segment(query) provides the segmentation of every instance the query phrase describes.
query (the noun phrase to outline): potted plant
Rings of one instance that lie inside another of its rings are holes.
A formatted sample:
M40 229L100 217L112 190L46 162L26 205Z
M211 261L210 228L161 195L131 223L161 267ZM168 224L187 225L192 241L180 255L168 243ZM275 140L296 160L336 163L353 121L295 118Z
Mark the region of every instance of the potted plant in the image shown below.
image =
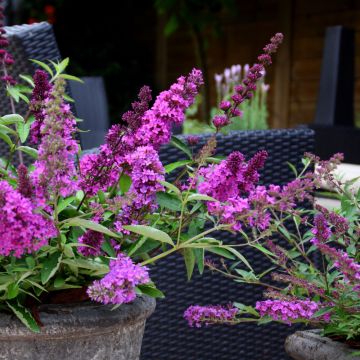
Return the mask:
M216 200L197 191L196 184L206 164L219 162L211 156L216 146L216 140L213 136L193 159L162 166L158 156L159 146L170 141L172 125L183 123L185 109L192 104L202 82L202 73L195 69L187 76L182 76L168 90L161 93L150 108L151 92L145 85L140 91L138 100L132 104L132 109L123 115L121 123L113 126L107 134L105 143L97 153L81 156L81 149L76 139L77 119L73 116L66 91L66 80L80 80L65 73L69 60L49 64L33 60L41 68L32 76L20 76L29 86L19 85L8 71L14 60L6 49L8 41L0 27L0 56L1 80L11 103L12 113L0 116L0 140L7 144L8 152L0 164L0 338L3 357L18 359L105 359L138 359L145 321L155 308L154 298L164 296L150 279L150 266L161 258L176 252L183 255L189 279L195 266L203 272L205 251L234 256L248 265L247 261L236 249L208 236L218 231L235 231L231 223L222 221L209 214L204 202ZM256 82L282 39L282 34L277 34L271 41L259 62L250 69L246 81L229 106L222 106L224 115L217 117L216 128L220 128L236 115L238 104L250 97ZM29 104L28 113L20 115L16 113L16 103L22 100ZM261 165L254 159L243 163L254 176ZM204 219L202 226L191 233L189 229L194 218ZM174 183L165 181L165 175L181 169ZM186 144L175 138L172 142L186 153L190 151ZM27 167L24 155L32 157L33 161Z
M190 325L197 327L216 323L237 324L245 322L252 322L261 325L274 321L289 325L302 323L315 330L300 331L288 337L285 346L287 352L295 359L346 359L350 355L357 359L360 336L359 315L360 298L359 293L360 272L359 255L359 197L360 191L351 186L354 181L343 182L334 176L333 171L342 159L342 154L336 154L328 161L323 161L311 154L307 154L303 161L304 167L301 172L292 167L297 179L283 186L272 185L268 187L257 185L223 198L222 213L233 217L234 204L240 203L243 209L232 219L238 221L236 225L243 235L243 241L238 244L239 249L249 247L258 250L269 264L269 270L258 274L255 267L250 270L237 263L233 264L206 262L207 267L213 271L222 273L240 283L246 283L265 287L264 298L255 304L244 304L236 303L226 306L190 306L184 314ZM219 195L214 191L213 182L233 158L229 157L205 173L199 185L199 192L220 200ZM341 208L334 210L329 210L315 203L313 193L325 182L341 201ZM219 210L214 203L208 203L208 210L215 213ZM304 206L304 202L311 202L315 207L308 209ZM243 170L239 169L237 176L243 178ZM225 182L219 181L218 186L225 186ZM256 214L258 221L252 220Z

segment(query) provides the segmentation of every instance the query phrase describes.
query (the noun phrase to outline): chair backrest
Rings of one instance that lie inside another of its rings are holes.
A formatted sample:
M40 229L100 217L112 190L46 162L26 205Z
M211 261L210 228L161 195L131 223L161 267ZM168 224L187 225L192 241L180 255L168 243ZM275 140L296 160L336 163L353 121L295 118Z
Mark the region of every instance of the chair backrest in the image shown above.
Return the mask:
M70 81L70 88L73 99L75 99L77 116L81 119L85 119L86 121L79 124L80 129L88 132L81 132L80 135L82 149L88 149L96 147L100 145L104 142L104 138L110 125L108 110L107 99L104 82L102 77L83 77L84 83Z
M259 287L233 283L230 279L206 272L200 277L197 273L189 283L186 279L186 272L182 257L176 255L163 259L158 266L151 267L150 272L152 279L165 294L166 298L157 302L157 310L147 322L143 343L141 358L145 360L186 360L190 359L203 360L227 360L231 359L252 360L275 360L288 359L283 347L286 336L294 331L294 327L277 324L261 326L246 324L233 327L229 326L221 326L199 329L189 328L182 315L186 308L193 304L205 305L210 304L225 304L236 301L251 305L261 298L263 289ZM293 179L294 175L286 163L292 162L297 168L301 168L301 159L305 151L314 151L314 131L307 129L290 129L292 130L234 131L227 135L218 135L217 155L227 155L235 150L241 151L249 158L260 149L268 150L269 156L261 177L264 184L283 184ZM164 164L184 159L182 152L175 147L165 146L160 154ZM245 255L258 272L271 267L258 252L246 250ZM226 233L218 237L226 243L235 243L240 241L237 236ZM199 147L205 143L210 135L202 135Z
M20 74L32 74L36 66L28 60L33 59L43 61L50 60L55 61L60 60L60 54L53 31L52 26L48 23L43 22L29 25L18 25L5 27L6 36L9 40L9 52L13 55L15 62L10 71L10 72L16 80ZM5 95L4 85L0 84L0 115L12 113L9 100ZM27 108L26 103L20 102L15 105L17 113L26 114ZM8 153L8 146L2 141L0 141L0 158Z

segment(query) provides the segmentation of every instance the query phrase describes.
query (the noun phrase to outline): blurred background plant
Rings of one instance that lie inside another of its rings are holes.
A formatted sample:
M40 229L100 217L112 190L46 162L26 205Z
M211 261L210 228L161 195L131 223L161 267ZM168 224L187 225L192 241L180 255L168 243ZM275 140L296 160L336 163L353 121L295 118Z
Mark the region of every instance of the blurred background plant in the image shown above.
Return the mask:
M264 76L257 85L257 89L254 93L253 97L250 101L242 103L239 108L242 112L241 116L234 117L232 123L222 129L223 133L232 130L243 130L268 129L268 119L267 96L270 86L265 81L265 73ZM210 117L212 118L219 113L218 107L221 101L229 101L235 92L234 87L241 82L246 75L249 69L249 63L243 66L236 64L224 69L223 73L214 75L217 101L217 107L213 107L210 112ZM183 129L184 134L204 133L213 131L213 127L201 121L199 118L200 107L202 103L202 95L199 94L196 101L186 112L186 121L184 122Z

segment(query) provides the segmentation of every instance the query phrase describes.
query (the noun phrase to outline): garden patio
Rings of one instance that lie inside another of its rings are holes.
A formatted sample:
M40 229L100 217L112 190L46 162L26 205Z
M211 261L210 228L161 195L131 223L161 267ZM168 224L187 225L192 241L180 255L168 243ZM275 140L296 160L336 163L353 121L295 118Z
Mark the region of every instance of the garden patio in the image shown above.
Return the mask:
M360 150L358 66L360 1L269 0L248 2L240 0L185 0L123 1L121 13L108 6L62 0L0 0L0 308L0 359L232 360L331 359L359 358L360 330L359 198Z

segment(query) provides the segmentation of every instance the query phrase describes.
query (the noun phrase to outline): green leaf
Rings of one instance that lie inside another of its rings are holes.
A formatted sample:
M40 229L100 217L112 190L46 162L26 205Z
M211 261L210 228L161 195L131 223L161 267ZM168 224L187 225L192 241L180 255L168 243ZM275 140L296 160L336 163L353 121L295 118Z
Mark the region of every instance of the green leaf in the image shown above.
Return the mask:
M224 257L230 259L234 260L235 258L235 256L228 250L222 247L206 247L206 251L209 251L216 254Z
M234 248L230 246L225 246L224 248L233 254L240 260L252 271L253 271L252 267L251 266L245 257L238 251Z
M164 192L158 192L156 195L157 199L157 203L162 207L175 211L181 211L182 204L178 197L172 194L171 194Z
M27 256L25 259L26 263L30 269L32 269L36 266L35 259L31 256Z
M67 67L69 63L69 59L68 57L64 59L57 65L57 69L58 73L62 73Z
M254 247L265 254L272 256L274 256L274 254L269 250L264 247L260 244L256 243L257 244L251 244L252 247Z
M185 248L184 251L184 258L187 272L187 276L188 280L190 280L192 276L195 264L195 256L192 248Z
M13 135L17 135L16 131L15 131L12 129L4 125L0 124L0 132L7 134L9 133Z
M107 265L103 264L91 259L88 259L76 258L76 260L70 259L62 259L61 263L79 268L82 268L95 271L99 274L101 274L99 273L105 274L109 272L109 269Z
M35 86L34 82L32 77L28 75L24 75L20 74L19 77L25 81L33 87Z
M196 261L198 268L200 274L203 274L204 268L204 253L205 253L204 249L193 249Z
M14 145L14 144L11 139L7 134L0 132L0 139L1 139L5 142L11 147L15 146Z
M182 167L186 165L190 164L193 162L190 160L183 160L179 161L172 163L169 164L164 167L166 173L170 173L174 170L180 167Z
M1 124L8 125L18 123L24 123L24 119L21 115L17 114L7 114L9 115L5 115L0 118L0 122Z
M105 240L101 247L103 251L105 251L108 256L112 257L116 257L116 253L113 247L109 241L110 240L106 239Z
M288 162L287 163L288 165L294 174L296 178L298 175L298 173L296 168L292 163Z
M51 75L52 78L54 75L54 74L52 70L46 63L33 59L28 59L31 61L41 67Z
M139 239L134 243L131 246L127 252L128 256L130 256L134 254L137 250L143 246L143 244L147 241L147 237L142 237Z
M7 289L7 299L12 299L17 297L19 293L19 286L15 283L10 283Z
M32 148L28 146L20 146L16 148L18 149L17 150L21 151L31 156L36 159L38 158L38 153L37 149Z
M19 88L18 90L17 88L12 86L8 86L7 89L7 91L8 95L12 97L15 101L17 103L19 102L20 96L21 92L20 94Z
M60 265L62 257L62 253L58 252L55 252L48 257L43 264L43 266L41 270L41 281L43 285L45 284L54 276Z
M75 76L67 74L62 74L58 76L64 79L78 82L83 83L85 82L81 79Z
M55 288L59 288L63 286L65 283L65 279L59 276L54 280L54 286Z
M113 232L104 226L92 221L80 218L72 218L64 220L64 224L65 224L70 227L71 226L78 226L93 230L107 235L113 237L119 238L121 236Z
M26 140L29 134L30 130L30 124L28 123L19 122L18 124L17 122L17 131L19 135L21 141L23 144Z
M131 185L132 181L130 177L131 176L125 175L127 174L122 174L119 182L119 186L122 193L123 194L127 193Z
M137 234L145 236L152 239L157 240L161 242L167 243L173 246L175 246L174 245L173 241L168 234L158 229L149 226L141 225L126 225L122 227L124 228L124 229Z
M189 156L190 159L192 159L192 155L191 151L187 145L181 140L178 138L174 136L172 136L171 140L171 144L179 149Z
M38 333L40 332L40 328L31 314L29 310L22 306L18 303L14 303L6 302L8 306L22 323L28 328L32 331Z
M333 310L333 307L329 306L325 306L327 307L323 307L313 314L312 317L313 318L321 317L323 315L329 313Z
M218 202L218 200L217 200L212 197L206 195L200 194L192 194L188 197L187 201L207 201Z
M158 289L153 286L149 285L138 285L137 287L141 292L142 293L154 298L165 298L165 295Z
M181 191L174 185L168 182L164 181L160 181L160 185L161 184L168 189L172 191L178 195L182 194L181 193Z
M57 206L57 210L58 214L60 213L72 203L76 198L75 196L70 196L70 197L63 199L62 197L59 201Z

